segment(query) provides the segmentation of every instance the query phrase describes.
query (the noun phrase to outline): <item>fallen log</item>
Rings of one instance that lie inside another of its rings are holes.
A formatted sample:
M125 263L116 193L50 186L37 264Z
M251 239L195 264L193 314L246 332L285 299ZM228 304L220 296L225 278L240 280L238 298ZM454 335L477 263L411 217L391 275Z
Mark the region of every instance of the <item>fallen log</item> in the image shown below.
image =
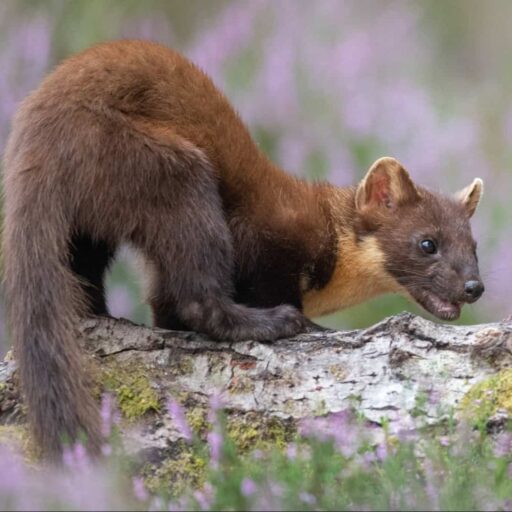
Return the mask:
M115 395L123 417L121 427L127 451L156 461L182 434L166 413L165 401L170 395L184 405L193 430L204 433L209 398L214 394L220 394L233 428L249 446L269 436L276 442L286 442L300 420L313 416L331 414L353 406L368 422L380 424L384 419L392 428L418 416L419 409L426 423L438 422L447 414L459 411L465 402L485 403L490 422L509 417L512 406L512 322L465 326L438 324L404 312L366 329L342 332L315 332L271 343L249 341L236 343L214 342L199 334L152 329L123 320L96 318L84 320L80 326L80 340L88 355L87 363L98 397L105 389ZM0 427L9 433L24 422L23 404L18 391L15 361L9 356L0 366Z

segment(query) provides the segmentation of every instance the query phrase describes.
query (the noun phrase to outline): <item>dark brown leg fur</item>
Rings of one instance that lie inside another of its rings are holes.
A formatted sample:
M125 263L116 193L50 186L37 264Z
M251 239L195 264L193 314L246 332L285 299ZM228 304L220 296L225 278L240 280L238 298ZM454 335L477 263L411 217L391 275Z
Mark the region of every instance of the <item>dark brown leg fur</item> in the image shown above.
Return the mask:
M105 273L113 259L115 252L110 245L103 241L99 240L93 240L89 235L81 234L75 234L72 239L70 245L70 265L73 272L78 275L85 297L86 302L89 307L89 312L94 315L108 315L108 311L105 298L104 281Z
M150 293L150 301L156 326L168 328L182 326L205 333L218 340L271 340L296 334L305 328L306 320L296 308L288 305L282 305L269 309L257 309L236 304L231 297L233 293L233 255L231 234L225 219L214 173L206 160L187 151L186 155L174 159L174 173L179 177L174 180L165 203L146 205L154 212L150 219L150 225L142 225L133 233L131 242L143 252L154 270ZM160 165L166 160L158 153L155 157L155 164ZM158 223L158 233L153 235L155 219L166 219ZM190 165L188 169L181 168L186 164Z

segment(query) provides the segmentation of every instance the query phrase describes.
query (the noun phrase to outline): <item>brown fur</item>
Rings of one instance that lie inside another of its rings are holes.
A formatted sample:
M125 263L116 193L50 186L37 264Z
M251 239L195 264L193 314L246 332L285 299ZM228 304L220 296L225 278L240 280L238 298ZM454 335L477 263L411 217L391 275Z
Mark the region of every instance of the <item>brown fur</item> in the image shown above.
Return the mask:
M100 443L98 412L89 390L75 342L75 326L80 315L107 313L102 279L120 243L130 243L146 260L150 285L149 295L155 326L194 329L219 339L237 340L246 339L270 340L304 331L310 323L301 312L309 316L326 313L388 291L411 292L411 284L397 272L390 240L410 237L392 219L404 215L412 227L420 209L442 208L448 218L431 218L435 230L438 222L460 222L465 234L468 217L463 202L475 207L480 194L469 188L457 202L418 191L400 164L391 159L379 161L358 188L338 189L327 184L308 184L281 171L262 154L232 107L201 71L178 54L158 45L135 40L103 44L70 58L57 68L21 106L14 122L5 157L5 226L3 243L10 324L20 365L21 378L36 439L49 457L58 458L63 438L73 440L85 432L90 450L97 453ZM466 236L459 235L461 248L472 243ZM415 266L418 255L402 264Z

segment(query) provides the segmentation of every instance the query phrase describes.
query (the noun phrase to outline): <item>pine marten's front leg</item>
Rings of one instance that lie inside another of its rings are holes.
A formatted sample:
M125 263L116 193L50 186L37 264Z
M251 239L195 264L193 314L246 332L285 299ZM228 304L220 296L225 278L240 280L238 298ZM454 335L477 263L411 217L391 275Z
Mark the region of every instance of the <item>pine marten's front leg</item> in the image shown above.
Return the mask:
M308 321L298 309L288 304L282 304L272 308L258 309L235 303L233 299L234 286L233 281L234 258L232 244L232 236L226 221L216 179L213 170L200 152L191 152L190 145L181 149L175 148L170 171L175 177L169 188L168 200L146 205L150 212L148 223L141 223L132 236L132 241L143 253L151 267L149 298L156 326L167 328L183 327L205 333L215 339L232 341L241 340L270 340L292 336L307 329ZM155 164L166 160L158 155L154 155Z

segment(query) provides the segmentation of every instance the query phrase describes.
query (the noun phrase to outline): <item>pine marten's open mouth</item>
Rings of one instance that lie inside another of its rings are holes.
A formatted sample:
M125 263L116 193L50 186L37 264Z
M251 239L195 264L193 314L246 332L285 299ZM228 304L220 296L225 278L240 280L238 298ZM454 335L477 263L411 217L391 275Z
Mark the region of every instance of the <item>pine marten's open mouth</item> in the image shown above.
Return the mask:
M421 294L415 297L416 300L424 309L438 318L444 320L455 320L459 318L463 302L451 302L442 298L430 291L423 290Z

